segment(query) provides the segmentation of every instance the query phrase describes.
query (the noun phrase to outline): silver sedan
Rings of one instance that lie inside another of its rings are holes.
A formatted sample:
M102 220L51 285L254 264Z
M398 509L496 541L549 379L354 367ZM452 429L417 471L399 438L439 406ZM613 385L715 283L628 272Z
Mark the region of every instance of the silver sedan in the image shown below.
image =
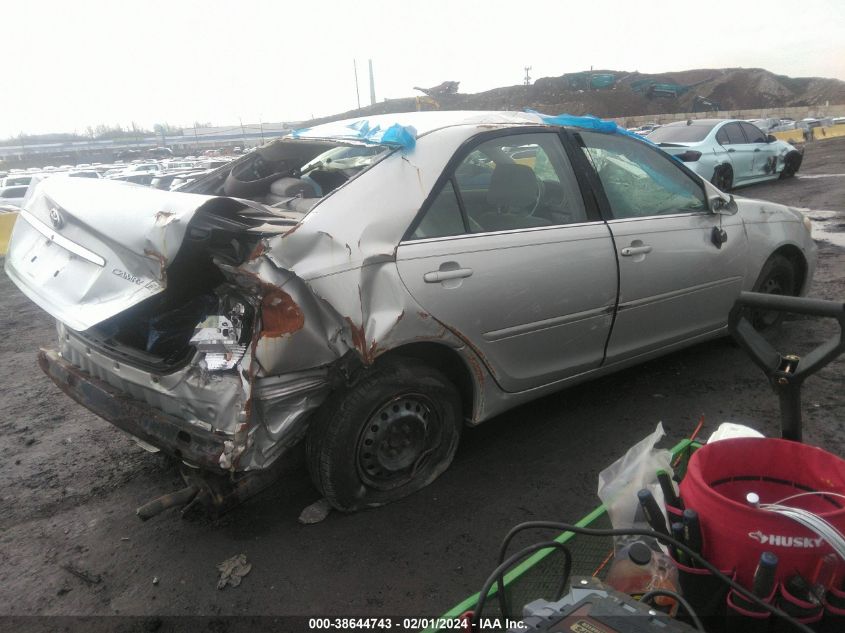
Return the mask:
M326 124L277 140L173 193L82 179L50 179L40 186L16 223L5 271L24 293L58 319L58 345L39 354L41 368L71 397L142 441L188 463L185 476L216 500L225 481L244 491L251 476L269 472L293 445L305 440L312 480L333 506L348 511L390 502L429 484L450 465L463 425L475 425L513 407L561 389L724 334L729 312L741 289L801 295L811 282L817 256L807 220L796 210L763 201L733 199L654 146L604 121L523 113L421 112Z

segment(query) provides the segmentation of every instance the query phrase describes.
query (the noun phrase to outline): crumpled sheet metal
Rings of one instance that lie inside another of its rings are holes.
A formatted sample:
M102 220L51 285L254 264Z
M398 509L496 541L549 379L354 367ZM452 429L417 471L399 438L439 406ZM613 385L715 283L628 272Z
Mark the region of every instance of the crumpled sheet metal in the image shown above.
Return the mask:
M365 172L344 186L343 195L331 196L321 202L294 230L268 239L256 258L232 271L241 285L252 286L262 295L271 292L282 292L303 316L289 331L261 337L255 344L255 357L260 369L258 376L272 375L288 371L298 371L330 364L353 349L365 364L371 363L381 350L418 338L443 339L445 330L435 321L417 316L423 310L410 298L396 272L394 252L404 232L432 188L445 156L450 155L466 137L466 131L448 130L439 135L438 144L445 145L438 156L428 154L431 164L418 165L415 156L392 155L372 170ZM365 208L369 217L379 216L379 222L362 222L350 209ZM374 196L373 191L384 191L386 186L401 193ZM397 199L403 201L400 209L394 204Z
M338 194L326 197L293 230L267 240L266 255L278 268L289 271L306 281L380 261L395 261L395 250L408 227L433 187L446 162L469 135L464 127L445 128L435 136L436 151L416 151L407 155L396 152L347 183ZM418 138L418 150L426 147L431 137ZM355 214L358 208L365 212L364 218Z
M344 186L344 196L329 196L296 228L281 236L267 238L250 260L235 268L217 263L226 276L256 298L261 323L241 367L244 393L250 395L245 414L247 434L234 438L220 466L242 470L265 468L289 446L299 440L307 425L301 422L328 397L332 368L351 352L365 365L371 364L380 354L401 344L425 340L437 340L457 349L464 343L423 311L405 290L395 265L395 249L403 233L433 185L432 169L418 169L412 158L396 155L373 177L368 171ZM402 189L403 208L396 209L371 193L378 183ZM342 209L356 208L356 199L369 206L368 213L380 213L384 221L364 223ZM456 148L465 134L453 134ZM337 222L338 217L348 218L347 222ZM333 210L335 203L344 206Z
M328 396L330 374L351 353L364 365L372 364L382 353L406 344L432 340L460 351L479 384L485 385L486 369L461 338L428 315L406 290L396 267L396 249L408 227L429 194L448 159L473 132L459 126L441 130L430 148L425 146L430 137L420 137L413 153L394 152L371 170L365 172L344 185L342 195L327 196L297 226L281 235L265 238L250 260L235 268L218 264L230 280L249 291L259 301L258 317L263 322L252 343L250 358L242 363L245 393L250 394L248 436L241 444L234 439L231 464L239 470L266 467L307 425L299 423ZM265 381L305 375L318 370L325 371L326 383L312 375L302 383L282 397L268 398L258 385ZM538 123L534 115L509 112L505 122L517 124ZM483 416L485 393L479 389L472 417ZM379 220L363 221L354 211L364 209L367 218Z
M10 277L25 294L43 309L75 330L83 331L163 291L166 285L166 269L175 257L184 238L190 218L209 204L231 205L236 203L226 198L164 191L114 182L54 176L39 184L15 227L5 267ZM66 248L47 250L54 226L61 228L55 239L66 240ZM87 255L79 256L67 248Z
M124 363L119 374L110 370L114 363L114 359L102 353L71 331L58 320L56 325L60 351L63 357L81 369L106 381L113 387L130 394L136 399L155 407L167 414L185 419L190 423L205 428L212 428L223 433L233 433L237 412L242 409L244 396L241 381L232 373L217 373L205 371L198 365L192 364L173 372L159 375L154 383L147 372Z
M85 246L85 236L94 234L114 246L137 255L143 255L149 250L169 262L174 258L179 249L187 227L187 222L197 210L214 197L196 194L179 194L147 187L134 187L131 195L127 195L127 184L106 180L96 182L94 187L83 179L54 177L42 182L33 197L33 204L50 206L50 200L54 201L74 219L62 232L66 237ZM90 228L87 232L74 231L72 224L78 222Z

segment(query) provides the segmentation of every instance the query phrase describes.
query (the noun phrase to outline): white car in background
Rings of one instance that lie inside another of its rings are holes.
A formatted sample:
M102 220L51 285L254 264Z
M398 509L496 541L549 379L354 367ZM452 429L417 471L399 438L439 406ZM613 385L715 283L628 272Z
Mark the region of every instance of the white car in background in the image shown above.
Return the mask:
M792 177L802 165L803 151L762 131L756 126L746 121L727 119L691 119L665 125L650 133L647 138L669 154L682 161L690 169L723 191L730 191L733 187L778 178Z
M7 177L0 182L0 186L4 187L19 186L28 186L33 178L33 174L15 173L10 173Z
M0 212L12 212L17 211L26 204L38 184L48 176L38 174L25 176L26 184L13 184L0 187ZM11 178L6 178L7 181Z
M4 207L21 207L30 185L14 185L0 188L0 206Z

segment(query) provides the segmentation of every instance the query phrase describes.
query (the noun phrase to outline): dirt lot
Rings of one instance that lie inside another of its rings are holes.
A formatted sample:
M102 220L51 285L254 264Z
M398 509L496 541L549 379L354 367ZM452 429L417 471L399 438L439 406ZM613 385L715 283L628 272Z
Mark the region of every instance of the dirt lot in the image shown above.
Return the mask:
M203 614L217 619L208 622L211 631L239 630L239 621L224 616L436 616L479 588L495 561L499 542L511 525L527 519L575 520L595 506L597 473L662 420L673 443L689 433L704 413L707 434L725 419L754 425L771 435L779 432L777 403L761 374L728 339L708 343L524 406L466 433L454 464L434 485L393 506L346 516L335 514L316 526L301 526L296 519L303 508L318 498L300 464L284 480L220 520L164 514L143 525L133 514L136 506L180 486L176 469L140 449L124 434L69 400L38 370L34 359L38 346L53 344L53 322L18 292L2 274L0 292L2 416L0 420L0 606L0 614L15 616L132 615L144 619L88 621L87 628L105 621L146 630L166 630L171 625L149 617ZM794 180L747 188L738 193L809 208L827 232L820 232L819 266L811 295L845 300L845 138L810 144L801 174ZM845 415L844 360L839 360L808 381L804 392L806 440L845 456ZM817 344L834 331L830 325L807 320L786 321L776 339L782 351L802 351ZM217 563L243 552L254 567L239 587L217 590ZM16 626L63 628L81 621L38 619L16 620ZM262 620L277 631L287 627Z

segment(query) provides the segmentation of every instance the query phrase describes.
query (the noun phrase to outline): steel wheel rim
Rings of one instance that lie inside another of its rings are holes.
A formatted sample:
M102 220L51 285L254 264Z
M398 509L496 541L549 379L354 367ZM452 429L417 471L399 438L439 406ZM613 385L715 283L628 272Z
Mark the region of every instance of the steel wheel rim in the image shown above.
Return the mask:
M391 399L376 408L369 417L361 433L356 452L356 463L361 480L370 487L387 490L400 486L411 480L440 442L440 412L431 399L421 394L406 394Z
M786 295L786 285L779 275L773 275L765 280L757 292L766 294L781 295ZM767 328L775 324L780 317L780 313L775 311L757 311L754 316L754 325L759 329Z

